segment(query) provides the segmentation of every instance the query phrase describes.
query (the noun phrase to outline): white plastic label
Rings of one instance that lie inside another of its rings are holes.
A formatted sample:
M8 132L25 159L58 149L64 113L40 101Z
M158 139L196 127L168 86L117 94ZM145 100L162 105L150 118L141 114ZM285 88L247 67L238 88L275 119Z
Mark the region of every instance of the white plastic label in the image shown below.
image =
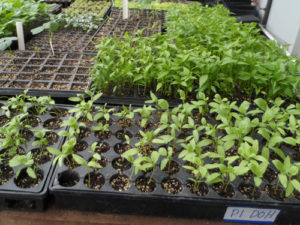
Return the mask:
M223 219L224 221L233 222L237 222L242 223L240 222L249 223L260 223L269 224L273 223L280 212L280 210L278 209L257 208L247 207L236 207L228 206Z

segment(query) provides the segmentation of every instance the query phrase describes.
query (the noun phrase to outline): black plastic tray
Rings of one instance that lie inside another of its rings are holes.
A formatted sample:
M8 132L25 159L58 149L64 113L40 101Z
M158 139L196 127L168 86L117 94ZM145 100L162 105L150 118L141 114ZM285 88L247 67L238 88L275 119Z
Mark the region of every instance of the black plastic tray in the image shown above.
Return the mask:
M117 105L121 106L123 105L127 106L131 105L134 106L138 106L143 107L141 106L145 105L145 101L150 100L150 98L144 98L136 96L129 97L115 96L102 96L100 99L96 100L96 103L100 104L104 104L106 103L112 105ZM170 107L174 107L182 103L183 102L179 99L166 99L168 102Z
M50 4L57 3L55 4L60 4L64 7L68 7L73 1L74 3L74 0L42 0L42 2Z
M43 178L41 182L37 186L27 189L21 188L15 185L14 180L17 168L13 168L14 172L14 176L5 183L0 186L0 209L18 210L35 211L40 211L44 210L47 204L48 190L49 183L54 169L55 168L52 164L53 158L48 162L38 166L43 170ZM47 113L43 115L38 116L41 120L40 124L34 129L41 129L45 121L56 118ZM31 144L34 139L33 137L29 143L28 141L28 147L21 145L26 153L33 149L38 148L37 146L32 146ZM61 148L62 142L63 144L64 137L58 136L58 142L49 147ZM66 105L56 105L56 107L68 109ZM56 133L62 130L64 130L67 128L61 128L56 130L51 130ZM68 117L61 117L62 120ZM2 109L0 115L3 115ZM5 105L4 101L0 102Z
M103 25L104 21L97 30L93 30L89 32L87 32L81 29L66 28L60 29L54 32L53 31L52 44L54 52L80 52L84 51L87 45L91 44L92 39L99 30ZM26 50L34 51L35 49L39 49L39 51L51 51L49 39L50 35L49 31L44 31L39 34L35 35L31 40L26 43ZM112 6L110 6L105 13L103 17L104 20L110 14Z
M61 12L62 5L60 4L53 4L50 9L50 13L55 14L57 14Z
M165 21L165 17L166 11L162 10L136 9L129 9L129 14L130 16L128 20L122 20L122 9L112 7L111 9L110 16L106 18L102 25L93 36L90 42L84 46L84 51L88 52L95 51L95 44L100 40L105 37L113 36L116 37L122 37L125 33L132 34L136 33L140 29L146 28L142 35L145 36L150 36L154 34L163 32L163 25ZM151 29L155 22L158 26L156 30ZM155 12L157 14L150 15Z
M29 88L28 94L40 96L45 95L49 95L53 97L65 97L76 96L76 94L82 93L90 88L90 83L89 70L93 63L92 59L95 54L89 53L78 53L74 52L56 53L54 57L51 52L19 51L15 51L12 56L9 52L0 52L0 95L13 95L22 93L25 89Z
M113 133L110 138L101 140L110 146L109 151L102 153L101 156L107 159L108 165L98 171L105 177L105 182L100 190L96 190L90 189L84 185L83 180L86 175L86 170L82 166L71 170L65 165L56 168L50 183L50 192L54 197L59 208L89 211L97 211L111 213L124 213L163 216L215 219L219 220L222 219L228 206L238 206L264 208L280 209L281 211L276 222L285 224L292 223L297 224L300 218L299 212L300 208L300 201L292 197L287 198L284 203L274 200L267 195L262 193L261 197L256 200L250 200L243 196L238 190L239 183L243 182L243 178L238 178L233 184L235 192L234 197L230 199L217 195L210 186L208 194L203 197L196 196L190 192L186 186L188 178L192 176L182 168L176 174L169 176L162 171L156 172L153 178L156 182L156 189L150 193L144 193L139 191L135 186L135 179L142 175L142 172L132 176L131 184L128 190L124 191L119 191L112 188L109 183L111 176L117 174L121 174L130 177L132 168L124 171L116 170L112 165L113 160L121 156L113 150L117 143L125 143L123 139L118 139L114 134L121 130L127 131L132 137L130 144L133 147L138 140L137 135L140 129L136 125L123 129L117 123L113 123L108 129ZM177 178L183 185L183 190L178 194L174 195L165 193L160 185L161 181L168 177ZM77 153L88 160L90 156L88 152L92 143L99 140L92 131L90 136L80 140L87 142L89 146L86 150ZM65 187L60 185L60 180L70 178L75 175L79 179L78 183L71 187ZM184 164L182 160L175 157L174 160L180 165ZM276 180L269 182L265 179L263 185L269 184L274 184ZM118 117L112 116L114 122L118 121ZM152 122L157 122L159 118L153 118ZM134 115L136 120L140 119L138 115ZM87 127L95 126L95 123Z

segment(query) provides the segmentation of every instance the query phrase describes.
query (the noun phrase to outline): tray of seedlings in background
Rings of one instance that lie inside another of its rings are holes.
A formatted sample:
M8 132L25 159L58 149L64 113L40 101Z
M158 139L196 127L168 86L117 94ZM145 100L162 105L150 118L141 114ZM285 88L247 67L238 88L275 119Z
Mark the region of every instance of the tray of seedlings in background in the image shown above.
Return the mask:
M87 14L96 14L98 18L106 18L107 16L110 12L112 6L112 2L109 0L105 1L105 0L100 1L80 0L75 0L71 5L71 6L65 9L64 12L68 14L74 14L72 13L84 15Z
M57 14L61 12L62 5L60 4L52 4L50 8L50 13L55 14Z
M61 52L72 51L82 51L91 41L93 36L102 24L103 18L106 18L110 12L111 8L111 2L105 1L100 1L94 2L86 0L77 0L71 4L71 6L63 10L63 14L61 14L62 17L66 16L66 24L62 26L57 30L53 31L44 30L44 31L36 35L31 41L26 44L26 50L32 50L38 49L41 51L57 51ZM66 28L66 26L71 27L73 28Z
M60 29L52 33L52 37L50 31L44 31L39 34L34 36L30 41L26 43L26 49L33 51L38 49L40 51L51 51L50 40L51 37L53 51L56 52L78 51L82 51L90 42L92 38L96 31L87 32L80 29L76 29L64 28L65 29Z
M153 95L149 103L154 103L154 106L145 106L140 108L122 107L111 108L106 105L92 105L100 95L94 95L89 101L85 101L83 95L69 100L79 103L69 112L76 113L65 124L71 128L63 134L68 137L61 149L47 148L49 152L56 155L56 159L60 162L55 171L50 184L50 192L55 196L58 206L63 208L106 212L127 213L167 216L183 216L222 219L227 206L242 206L277 209L280 211L277 221L296 221L300 218L296 212L300 209L299 154L299 126L300 104L283 107L284 101L278 98L269 105L261 98L256 99L253 105L246 101L238 103L216 95L213 100L209 100L204 94L200 94L200 100L182 104L170 110L167 100L158 99ZM72 147L79 143L82 147L79 152Z
M91 42L85 47L85 51L95 51L94 47L102 38L110 36L121 37L126 33L131 34L135 34L138 30L142 30L142 36L150 36L157 33L161 33L163 29L163 24L165 20L165 11L158 10L154 10L144 9L146 10L138 9L129 9L129 18L125 20L122 19L122 9L112 8L110 16L105 20L101 27L94 35Z
M10 98L6 101L1 102L0 117L0 137L1 141L0 152L0 209L11 209L40 211L45 208L48 189L48 184L54 168L52 164L53 156L45 148L49 146L54 147L60 147L63 141L63 137L59 136L57 133L67 128L61 126L64 120L69 116L68 109L61 105L56 105L54 101L49 96L37 97L26 96L26 91L21 95Z
M43 0L42 2L50 4L57 3L55 4L60 4L64 7L66 7L70 6L70 4L75 0Z
M76 96L77 93L82 93L89 88L90 84L89 70L93 63L93 54L67 53L57 53L54 55L49 52L41 52L37 50L35 51L31 51L15 52L12 54L8 52L2 52L0 58L0 93L3 95L14 95L22 92L28 88L31 95L36 95L40 96L45 95L49 95L53 97L65 97Z

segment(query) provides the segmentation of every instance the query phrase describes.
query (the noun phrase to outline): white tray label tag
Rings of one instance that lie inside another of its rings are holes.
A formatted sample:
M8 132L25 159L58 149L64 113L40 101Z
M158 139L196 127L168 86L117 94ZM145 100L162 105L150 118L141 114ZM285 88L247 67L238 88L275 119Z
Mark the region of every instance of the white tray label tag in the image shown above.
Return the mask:
M281 210L277 209L258 208L246 207L236 207L228 206L223 219L224 221L237 222L264 223L268 223L270 224L274 222Z

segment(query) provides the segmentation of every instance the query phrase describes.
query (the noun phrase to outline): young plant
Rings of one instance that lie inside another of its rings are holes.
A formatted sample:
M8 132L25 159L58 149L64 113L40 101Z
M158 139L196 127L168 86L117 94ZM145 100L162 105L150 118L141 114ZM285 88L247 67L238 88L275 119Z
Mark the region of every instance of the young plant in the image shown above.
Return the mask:
M41 130L38 130L35 134L36 141L32 142L32 146L38 146L41 152L43 152L46 146L48 146L49 143L47 138L46 135L48 131L49 133L49 130L45 129Z
M253 134L253 132L255 129L255 128L259 126L259 122L258 118L251 120L247 117L240 118L240 117L235 119L235 122L233 126L222 126L225 130L227 134L225 140L236 140L237 142L237 144L238 148L243 141L244 137L250 133Z
M170 173L172 157L173 157L173 149L172 147L168 147L167 149L163 147L161 147L160 149L159 147L158 153L159 151L159 155L163 156L166 158L162 159L160 166L160 169L163 170L167 167L168 169L168 173Z
M78 113L76 117L69 117L69 119L68 120L64 120L61 126L64 127L69 127L69 130L67 131L64 130L59 132L60 137L61 136L65 136L71 139L71 138L75 136L75 137L79 137L80 132L80 128L82 127L86 127L86 125L84 123L80 122L78 122L79 118L78 117Z
M154 93L152 92L150 92L150 94L151 100L148 100L144 103L150 103L155 104L155 107L158 111L163 112L166 110L169 110L169 106L168 102L164 99L158 99Z
M99 122L97 126L90 128L94 131L97 131L101 134L103 135L104 134L107 132L109 132L109 124L104 124L101 122Z
M251 164L249 164L250 171L254 174L254 179L253 177L254 183L254 184L257 190L260 187L262 183L263 174L264 175L266 171L269 164L269 162L268 161L264 161L260 163L257 161L252 161ZM255 193L255 188L253 188L252 194L253 198Z
M123 105L122 107L123 109L121 112L113 114L122 118L123 118L124 122L125 125L128 126L130 125L130 120L133 119L134 115L134 113L131 108L131 104L127 109L127 107Z
M22 169L26 168L26 172L30 178L36 179L37 178L36 173L38 169L38 167L34 164L34 160L32 158L32 154L33 153L29 152L25 155L17 155L12 158L9 162L9 166L13 168L14 167L21 166L18 170L16 174L16 178L17 180Z
M196 154L196 158L197 157L202 154L202 151L204 147L208 146L213 142L209 139L202 139L200 142L199 137L199 132L198 130L194 130L192 136L191 136L186 139L186 143L182 143L181 145L183 148L179 155L178 154L178 158L182 158L183 160L187 160L194 157Z
M209 98L205 96L206 95L202 92L199 92L197 95L198 100L196 101L191 101L191 102L193 105L194 109L198 110L197 117L198 120L200 120L202 116L207 115L205 114L209 112L209 108L208 103Z
M14 97L9 98L5 106L2 106L2 110L4 111L6 116L9 118L11 117L13 113L23 113L21 112L26 113L28 108L28 103L26 103L27 98L27 94L28 90L29 89L24 90L23 94L19 95L17 95ZM13 109L13 112L12 111Z
M45 113L49 108L49 106L51 106L55 105L55 101L49 96L42 96L38 97L32 96L28 96L28 99L30 102L35 111L36 111L37 115L41 115Z
M99 93L95 95L90 91L86 91L85 94L87 94L90 98L90 100L86 101L85 99L85 95L83 94L78 94L77 97L70 97L69 100L73 102L78 102L78 104L72 109L68 111L71 113L75 112L78 117L82 116L82 118L91 122L93 121L92 113L93 109L93 105L95 101L99 99L102 95L102 93Z
M69 161L68 157L72 155L73 155L73 150L76 144L76 138L74 137L66 141L65 142L62 146L62 149L60 150L55 148L49 147L47 147L47 151L56 156L53 161L53 166L58 160L58 164L61 168L63 160L65 159L68 161Z
M260 149L259 148L259 144L257 140L253 140L253 139L249 137L245 137L244 139L245 141L240 146L238 150L238 152L241 157L241 161L245 163L245 164L250 170L254 175L254 176L253 180L257 190L261 185L263 176L269 164L268 158L264 157L264 156L259 154ZM255 193L255 188L253 188L252 194L253 198Z
M284 187L285 191L285 196L287 197L291 195L295 189L300 192L300 183L298 179L297 181L297 177L299 173L299 169L296 165L291 163L290 158L291 157L287 156L282 164L282 161L276 160L271 161L278 170L280 172L278 176L278 181L275 189L275 193L277 193L279 185L280 182L283 187Z
M105 103L103 107L101 106L97 106L96 109L98 112L94 117L95 118L92 120L97 121L102 118L103 118L107 121L109 121L110 117L110 115L114 110L114 108L106 108L107 103L106 105Z
M280 107L283 103L283 101L279 98L277 98L273 103L275 104L271 107L269 107L267 103L264 99L260 98L254 100L255 104L259 107L259 109L252 111L248 112L254 114L258 112L263 113L262 118L262 122L261 120L259 124L258 133L261 134L264 138L268 139L269 135L270 135L276 132L280 133L282 135L286 135L287 124L289 117L289 115L281 111Z
M135 148L134 148L127 151L121 155L123 157L132 163L133 167L131 176L133 176L133 174L138 174L139 171L147 172L150 168L152 171L148 181L148 184L150 184L152 180L154 174L156 170L156 166L158 162L160 154L156 151L153 151L149 157L148 156L144 156L139 153L139 149ZM136 159L135 157L136 155Z
M22 144L24 144L26 148L27 146L27 142L23 135L24 133L24 128L30 127L28 126L24 126L24 125L21 120L27 116L27 113L23 114L20 114L16 116L13 117L10 122L5 125L4 127L0 127L0 133L5 137L3 138L2 139L1 144L0 144L3 149L5 149L9 148L8 156L13 156L16 152L17 148Z
M194 187L194 192L198 191L201 184L207 181L211 183L215 180L218 179L219 175L218 173L211 173L210 175L208 168L211 165L206 165L204 160L208 155L208 153L202 154L198 154L194 153L193 157L192 154L189 155L184 159L190 163L190 165L185 165L182 167L192 172L194 176L193 178L188 178L195 184Z
M222 124L223 126L218 126L221 128L224 126L228 126L232 126L232 119L234 114L232 113L232 109L235 108L236 102L231 102L226 98L220 98L222 97L218 94L216 94L214 98L214 102L212 102L209 104L211 107L210 113L214 114L215 113L217 114L216 119L222 121Z
M155 142L155 140L156 134L157 136L160 131L159 127L158 129L145 132L144 133L141 129L140 132L140 133L142 137L138 143L136 143L136 147L139 149L141 154L146 156L150 154L151 149L154 149L153 145Z
M220 175L211 182L217 183L215 182L221 182L222 184L222 188L226 193L227 191L228 185L236 179L236 176L242 175L248 172L249 171L249 167L247 167L246 163L242 161L238 166L234 166L233 164L239 159L239 156L232 156L226 157L225 152L226 152L226 148L222 146L218 146L217 151L217 153L211 152L208 153L208 157L215 158L219 159L219 163L213 164L210 165L214 168L218 168L220 172L216 172ZM226 145L225 143L224 146Z
M94 153L95 149L96 149L97 143L93 143L91 147L91 151L90 152L92 155L92 159L88 162L82 157L78 155L74 154L72 154L73 159L80 165L84 166L86 168L88 176L88 187L91 187L90 182L90 168L98 169L103 167L96 161L101 160L101 156L97 153Z
M133 112L135 113L139 113L140 114L142 118L141 123L141 127L144 128L146 127L149 120L153 118L152 113L155 109L151 106L148 106L144 105L143 108L139 108L134 110Z

